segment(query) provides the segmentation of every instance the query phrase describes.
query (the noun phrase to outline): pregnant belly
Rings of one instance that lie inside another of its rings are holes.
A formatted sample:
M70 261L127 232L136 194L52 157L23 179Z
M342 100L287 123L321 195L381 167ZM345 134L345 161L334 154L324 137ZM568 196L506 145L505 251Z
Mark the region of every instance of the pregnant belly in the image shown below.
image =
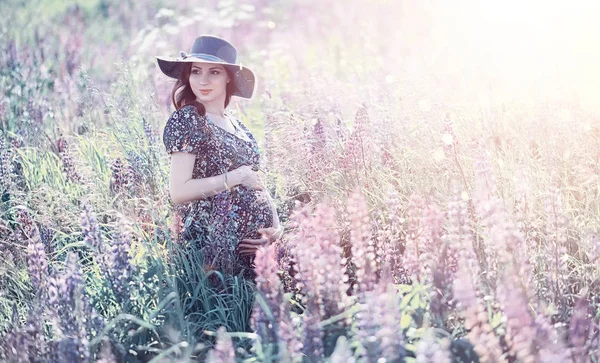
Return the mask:
M272 227L273 223L271 204L262 192L253 190L242 186L237 186L228 193L223 193L217 196L213 202L213 210L220 214L220 218L223 222L222 227L228 231L220 231L225 232L230 236L235 235L238 244L243 238L261 238L257 230L261 228Z

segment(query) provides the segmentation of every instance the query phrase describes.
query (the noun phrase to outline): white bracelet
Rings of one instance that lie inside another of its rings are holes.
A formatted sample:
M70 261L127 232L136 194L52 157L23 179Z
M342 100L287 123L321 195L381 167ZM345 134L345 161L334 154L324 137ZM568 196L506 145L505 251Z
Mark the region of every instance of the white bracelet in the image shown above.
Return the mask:
M227 183L227 173L222 174L224 175L224 180L223 182L226 189L226 190L230 190L230 188Z

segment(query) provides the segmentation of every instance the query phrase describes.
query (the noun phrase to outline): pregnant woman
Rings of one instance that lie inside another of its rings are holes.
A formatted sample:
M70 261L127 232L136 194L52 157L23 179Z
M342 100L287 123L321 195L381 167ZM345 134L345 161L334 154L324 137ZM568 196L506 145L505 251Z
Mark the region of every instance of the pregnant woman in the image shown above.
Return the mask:
M206 269L255 279L253 260L257 248L278 239L282 233L274 203L264 187L258 172L260 157L257 142L247 127L238 119L226 110L232 96L251 98L255 84L255 77L251 70L236 63L237 52L235 47L224 39L206 35L196 38L189 54L182 51L179 58L156 57L159 67L164 74L176 80L172 93L172 101L176 110L168 120L163 133L163 140L167 153L171 154L169 183L170 199L177 205L184 224L184 230L180 238L189 242L190 248L201 248Z

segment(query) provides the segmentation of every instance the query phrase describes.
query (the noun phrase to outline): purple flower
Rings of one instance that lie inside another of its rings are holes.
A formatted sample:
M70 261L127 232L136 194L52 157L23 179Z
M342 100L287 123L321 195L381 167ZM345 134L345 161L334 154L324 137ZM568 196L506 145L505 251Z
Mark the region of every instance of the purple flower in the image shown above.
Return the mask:
M321 320L319 314L319 310L314 300L309 300L302 316L302 353L307 357L309 361L314 362L322 361L324 352L323 339L323 331L319 324Z
M144 117L142 117L142 121L144 132L146 136L151 148L155 147L157 142L157 138L153 129L152 130L152 126L148 123Z
M340 336L338 339L334 350L330 357L330 363L355 363L356 361L350 348L347 338L344 336Z
M94 250L97 254L101 256L106 253L99 225L94 212L93 212L91 204L87 201L82 201L82 212L81 216L82 222L82 232L84 237L84 241L86 245Z
M10 157L10 151L7 146L4 135L1 129L0 131L0 193L5 191L9 189L11 184L12 169L12 165Z
M273 256L274 249L272 245L268 247L261 247L256 253L255 261L256 283L258 292L265 301L273 317L271 321L267 314L259 304L255 304L252 316L252 321L254 329L261 338L261 344L275 344L277 341L277 326L283 314L285 313L284 306L283 290L279 278L277 274L278 268Z
M33 285L37 291L42 291L48 275L48 269L45 250L38 233L29 240L28 249L28 260L30 277Z
M354 129L348 140L345 143L344 148L345 148L341 164L344 169L352 174L358 181L366 170L370 170L371 166L371 159L373 151L373 147L370 142L371 136L371 125L366 107L360 106L355 115Z
M73 253L69 253L67 257L66 266L63 274L49 279L48 294L48 303L49 315L53 321L53 325L58 341L56 345L56 353L59 361L72 362L88 362L89 354L87 334L87 325L92 323L93 312L83 291L84 287L82 277L77 266L77 256Z
M517 275L506 272L504 278L499 281L496 295L507 320L506 325L506 339L510 346L510 350L519 360L528 361L535 359L534 337L537 331L529 310L529 301L520 284Z
M371 225L366 202L358 187L351 196L347 204L347 211L350 224L350 235L352 255L352 261L356 267L356 276L357 284L355 287L355 292L360 292L369 291L373 289L377 280L377 272L375 248L371 229Z
M111 171L110 190L113 195L126 192L132 186L133 182L133 177L130 168L124 164L121 158L115 158L111 164Z
M69 144L65 138L61 136L57 141L58 147L59 156L62 162L62 166L66 176L69 181L73 183L79 183L82 179L77 169L72 153L72 149Z
M547 239L544 245L545 249L547 272L547 283L552 293L555 304L562 309L566 309L566 302L564 297L568 283L567 278L569 274L565 261L567 257L567 250L566 246L568 241L567 228L568 230L568 221L563 210L561 194L559 188L555 188L547 194L545 210L547 218L546 227L546 235Z
M450 342L446 337L437 341L433 330L429 329L418 343L416 353L416 363L452 363L452 358L450 352Z
M313 217L307 208L298 211L292 218L299 226L296 232L291 237L296 246L295 250L298 273L294 276L301 286L307 299L313 300L322 319L326 319L342 312L348 303L346 292L349 287L347 277L344 273L344 261L342 257L342 249L340 245L340 239L336 229L335 212L327 203L317 205ZM310 246L310 248L298 247L299 246Z
M388 361L401 361L405 355L404 342L401 323L400 298L394 284L385 284L381 283L373 290L361 293L360 309L356 317L358 330L357 335L364 350L362 354L366 361L377 361L381 358L385 358Z
M267 316L267 312L262 309L258 303L255 305L252 317L252 321L254 329L261 338L261 344L277 344L281 341L285 346L285 353L283 346L279 346L279 354L288 358L297 357L300 353L301 345L297 337L297 328L291 318L289 305L284 297L283 290L283 286L278 275L278 267L274 255L276 246L272 245L268 247L262 247L257 251L255 261L255 270L257 274L256 281L258 293L265 299L268 307L273 316L272 320Z
M413 194L409 199L407 209L407 213L408 221L406 235L406 244L402 263L408 274L411 279L418 279L420 274L420 269L421 269L419 261L420 249L419 241L423 227L421 222L423 210L425 209L425 201L417 195Z
M569 328L569 335L571 344L573 347L573 355L579 361L584 362L587 356L586 345L591 327L591 317L589 313L590 307L590 303L587 294L587 288L580 295L580 297L576 301L570 321Z
M29 362L42 362L43 358L48 356L49 352L49 348L44 336L42 315L42 310L38 304L29 311L25 325L21 327L18 326L18 321L13 321L13 326L6 334L0 344L1 350L5 353L0 358L4 358L8 362L28 363Z
M502 350L491 326L488 320L488 314L478 295L476 288L478 279L478 275L473 273L473 260L468 258L462 258L459 263L459 267L456 278L453 282L453 292L454 298L462 312L465 320L464 323L465 328L468 332L467 337L474 346L474 350L479 356L481 362L497 362L501 361Z
M131 239L127 230L128 226L126 225L125 221L122 217L118 223L117 230L112 241L110 248L111 252L108 256L107 267L107 274L118 298L122 300L126 300L129 286L129 282L133 275L134 271L134 267L131 263L131 259L129 255L131 244Z
M217 331L217 340L216 345L208 354L206 359L207 363L235 363L235 353L233 344L231 338L227 333L225 327L221 326Z
M96 363L116 363L118 362L116 358L112 352L110 341L108 337L103 337L102 340L101 347L99 355L99 359L94 362Z

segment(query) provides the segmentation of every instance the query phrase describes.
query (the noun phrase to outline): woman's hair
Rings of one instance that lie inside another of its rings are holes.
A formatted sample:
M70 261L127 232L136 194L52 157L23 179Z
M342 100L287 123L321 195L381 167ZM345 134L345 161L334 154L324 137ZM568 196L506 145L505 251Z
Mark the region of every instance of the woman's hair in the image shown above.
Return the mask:
M199 114L203 116L207 113L204 105L196 100L196 96L193 92L189 84L189 77L191 73L192 62L185 62L183 68L183 69L172 90L171 99L176 110L178 110L184 106L190 104L195 106ZM230 81L226 86L226 95L224 105L225 109L228 105L235 86L232 74L227 67L223 67L229 76Z

